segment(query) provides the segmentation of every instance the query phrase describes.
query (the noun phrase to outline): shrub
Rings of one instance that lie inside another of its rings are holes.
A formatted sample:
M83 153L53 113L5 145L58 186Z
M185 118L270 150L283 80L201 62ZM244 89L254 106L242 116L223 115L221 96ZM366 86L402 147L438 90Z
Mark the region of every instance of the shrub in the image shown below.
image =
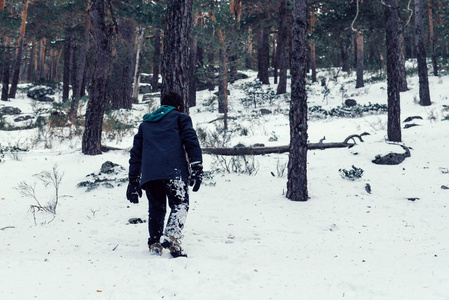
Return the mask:
M44 171L33 176L37 177L41 184L46 188L51 185L54 189L54 195L52 199L46 204L42 204L42 200L38 197L36 187L37 183L29 184L23 181L19 183L16 188L20 193L24 197L32 198L37 204L30 205L30 211L32 212L35 224L37 225L36 212L43 212L52 214L52 218L49 222L45 222L42 224L52 222L56 216L56 211L59 201L62 196L60 194L60 185L64 174L58 171L56 164L51 171Z
M347 179L353 181L357 179L360 179L363 175L364 170L360 168L358 168L353 165L352 164L352 169L348 170L344 169L339 169L339 172L342 178Z
M134 125L132 124L126 124L121 121L115 111L108 111L103 122L103 132L108 140L112 140L116 139L117 142L120 142L123 138L125 136L133 129L134 129Z
M0 162L2 162L5 156L5 154L9 154L13 160L20 160L20 153L24 152L28 152L28 149L24 149L19 147L20 146L9 146L3 147L0 143Z
M253 82L249 82L242 85L242 88L246 96L241 99L243 105L248 108L253 104L255 109L256 107L264 104L268 101L271 106L273 100L276 96L274 90L269 86L264 89L261 81L256 78Z

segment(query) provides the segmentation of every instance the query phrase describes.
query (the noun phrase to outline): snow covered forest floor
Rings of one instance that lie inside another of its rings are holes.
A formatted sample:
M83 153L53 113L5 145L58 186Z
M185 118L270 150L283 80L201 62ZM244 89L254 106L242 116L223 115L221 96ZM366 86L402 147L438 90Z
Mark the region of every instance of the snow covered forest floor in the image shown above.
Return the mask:
M191 206L184 232L183 247L190 257L173 259L167 252L160 257L150 256L147 247L147 203L145 195L138 205L130 205L125 196L127 183L119 180L127 177L129 150L140 119L152 105L148 101L134 106L132 111L117 111L113 117L135 127L120 134L105 136L104 144L126 150L108 151L100 156L81 155L80 135L72 132L68 139L68 129L32 129L0 132L0 147L18 147L29 151L5 151L1 157L0 206L0 299L283 299L449 299L449 161L448 157L449 119L449 76L429 77L432 105L424 108L418 104L418 77L408 76L409 91L401 93L402 120L412 116L422 117L409 122L418 125L402 130L403 143L411 149L411 156L398 165L376 165L371 162L378 155L404 152L401 146L386 143L386 112L358 112L354 117L328 116L310 112L309 141L315 143L325 136L324 142L340 142L352 134L370 133L352 148L330 149L309 151L308 163L309 201L297 203L285 199L287 153L241 158L204 155L207 178L198 193L190 193ZM224 134L212 91L197 92L198 104L189 110L203 146L230 147L238 144L274 146L287 145L289 141L288 98L280 97L247 107L240 100L245 97L244 84L254 82L255 72L245 72L250 78L237 81L229 87L229 131ZM318 106L327 111L342 105L344 99L355 99L360 106L371 104L385 105L387 101L386 81L366 80L365 88L355 89L355 77L322 69L319 75L329 79L325 88L318 83L308 85L309 108ZM49 170L46 179L62 176L58 191L59 200L54 219L52 213L29 210L36 200L22 195L25 187L33 187L42 206L54 200L55 188L52 183L46 186L34 175ZM87 191L87 187L77 187L78 183L94 179L107 160L117 164L112 174L97 177L120 179ZM52 105L47 103L36 103L21 93L18 98L0 105L19 107L26 114ZM363 170L363 175L353 180L342 177L340 170L351 170L353 166ZM130 224L130 218L140 218L144 223ZM369 183L371 194L364 189Z

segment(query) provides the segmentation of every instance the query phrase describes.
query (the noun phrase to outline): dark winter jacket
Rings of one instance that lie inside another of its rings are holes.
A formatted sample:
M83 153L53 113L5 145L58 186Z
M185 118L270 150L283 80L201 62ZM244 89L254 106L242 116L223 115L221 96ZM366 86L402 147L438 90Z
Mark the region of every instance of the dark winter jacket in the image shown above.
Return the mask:
M202 154L196 133L193 127L191 119L188 115L180 112L171 106L163 106L155 112L144 116L144 120L140 125L137 133L134 138L133 146L130 152L130 162L129 176L141 176L141 187L147 182L152 180L167 179L178 179L187 180L189 175L187 157L190 162L202 161Z

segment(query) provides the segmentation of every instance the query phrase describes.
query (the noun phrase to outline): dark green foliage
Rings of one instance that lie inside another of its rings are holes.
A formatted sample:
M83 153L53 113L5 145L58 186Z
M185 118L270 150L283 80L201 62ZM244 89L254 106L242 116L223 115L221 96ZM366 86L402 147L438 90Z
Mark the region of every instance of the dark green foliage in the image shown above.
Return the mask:
M370 103L366 105L360 105L358 104L352 107L346 107L348 106L343 107L339 106L328 110L323 109L321 106L315 106L309 107L309 114L310 118L317 118L338 117L342 117L351 118L360 117L364 114L375 114L386 113L388 110L387 105L383 104L376 104L378 103L372 104Z
M449 106L447 105L443 105L443 112L444 112L448 113L449 111ZM449 114L445 114L447 115L443 116L442 121L449 121Z
M0 35L4 36L5 35L12 35L14 36L19 33L17 32L17 28L20 27L21 21L20 16L19 14L13 15L10 14L6 8L4 11L0 11Z
M247 96L241 99L242 103L245 107L249 107L254 105L254 109L255 108L268 102L271 104L276 95L275 91L269 86L264 88L261 81L256 78L253 82L249 82L242 85L243 90Z
M17 157L18 153L26 152L30 151L27 149L21 148L17 146L2 146L0 143L0 162L3 162L3 160L5 156L5 154L10 153L13 157Z
M56 91L57 90L61 91L62 90L62 86L61 82L59 82L49 79L45 79L43 78L39 80L32 83L32 86L44 86L49 87L54 90Z
M363 176L364 170L360 168L358 168L353 165L352 164L352 168L348 170L346 169L339 169L339 172L342 178L347 179L353 181L357 179L359 179Z
M165 1L143 1L137 0L123 1L111 0L113 10L117 18L122 18L131 19L138 23L141 26L154 26L158 28L164 28L161 26L164 20L163 16L165 15L165 8L166 4Z

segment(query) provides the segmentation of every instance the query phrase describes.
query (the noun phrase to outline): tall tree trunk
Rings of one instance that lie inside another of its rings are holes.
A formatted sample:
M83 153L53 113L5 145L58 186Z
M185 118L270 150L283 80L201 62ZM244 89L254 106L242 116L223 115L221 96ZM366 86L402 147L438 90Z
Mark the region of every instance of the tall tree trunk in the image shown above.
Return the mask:
M78 52L78 41L77 39L74 35L70 44L71 45L70 49L71 65L70 81L72 88L72 98L73 100L73 95L75 90L79 88L78 87L79 82L76 81L76 77L78 72L78 60L77 56L79 56L77 52Z
M364 71L364 38L362 32L359 30L357 33L357 43L356 41L357 47L357 62L356 83L356 88L359 88L364 87L363 73Z
M221 61L219 69L219 76L220 80L219 85L219 97L218 101L219 107L218 106L219 113L223 113L224 115L224 130L228 130L228 120L227 116L228 108L228 102L227 79L227 75L226 50L222 48L220 48L220 61Z
M349 72L350 68L349 64L349 60L348 47L345 45L349 43L344 39L346 38L342 37L340 41L340 48L342 71L347 72Z
M74 125L77 115L78 103L80 98L82 97L82 92L84 89L83 82L83 78L86 67L86 61L89 44L90 19L89 12L88 14L87 12L85 21L84 26L83 40L80 52L78 61L78 65L76 75L74 79L74 83L72 99L69 115L72 122Z
M253 33L251 28L249 28L248 33L248 39L245 43L245 68L247 69L251 69L252 67L252 62L253 42L252 44Z
M262 28L261 31L261 35L258 47L258 50L260 54L258 55L259 59L258 63L259 65L259 72L258 77L262 84L269 84L269 32L269 28Z
M24 43L26 24L28 8L28 0L22 0L23 8L22 7L21 22L20 33L17 52L16 57L13 64L12 71L12 76L11 87L9 93L9 98L16 98L17 86L19 81L23 47Z
M133 91L132 93L133 103L138 103L139 92L140 74L140 69L141 53L143 45L145 29L144 27L139 27L138 31L137 46L135 64L133 79Z
M315 42L313 38L311 38L310 41L310 66L312 73L312 82L317 82L316 61L316 47ZM316 13L312 11L310 19L310 33L313 37L314 28L316 23L317 17Z
M34 66L35 48L35 41L33 41L32 40L31 45L32 43L29 56L29 61L27 73L27 81L29 82L33 82L34 80Z
M7 37L5 37L5 41L3 64L2 86L1 100L6 101L8 101L9 83L10 72L11 50L11 38Z
M135 52L136 54L135 45L136 36L135 34L136 30L136 26L134 22L126 19L121 19L119 22L119 32L123 39L126 47L125 56L126 56L126 60L123 71L122 78L122 84L119 96L122 100L119 108L132 109L133 78L135 63Z
M236 44L232 42L230 48L229 52L231 52L231 55L229 55L229 71L228 82L230 83L234 83L237 79L237 72L238 72L237 68L237 64L238 58L236 52Z
M404 38L402 22L400 22L399 34L398 39L399 37L400 60L399 68L400 67L399 73L400 77L399 82L399 88L400 92L404 92L408 90L408 87L406 77L406 72L405 63L406 61L404 53Z
M155 92L157 91L159 87L158 86L160 69L161 57L160 59L161 51L160 30L156 29L154 37L154 45L153 64L153 68L152 87L152 91Z
M189 70L188 68L189 73L188 75L189 79L188 92L188 99L189 107L193 107L196 106L196 94L197 80L196 76L197 62L197 54L198 42L197 38L192 38L190 41L190 51Z
M58 50L59 49L52 49L51 54L51 59L52 63L51 66L51 70L50 79L54 81L60 80L59 77L58 70L59 72L59 64L63 51L63 47L61 46L62 47Z
M277 94L286 94L287 78L287 51L286 47L287 41L287 25L286 21L287 11L286 1L281 1L279 12L280 16L279 35L278 55L279 59L278 63L279 67L279 83L277 89Z
M294 0L293 17L293 34L292 65L291 70L292 74L291 95L291 100L289 117L290 121L290 144L288 168L288 177L286 197L294 201L308 201L307 176L307 103L306 80L306 70L307 50L306 45L307 23L307 0Z
M193 0L180 1L176 0L169 0L167 4L166 15L166 25L164 35L164 49L162 65L162 84L161 97L171 91L175 92L182 96L184 103L184 112L188 113L189 109L188 104L188 80L187 76L188 72L190 28L192 23L192 12L191 14Z
M415 40L418 66L419 84L419 90L420 104L423 106L427 106L431 105L429 87L426 58L426 52L424 43L423 22L423 4L422 0L415 0Z
M69 99L70 83L70 77L72 73L72 39L72 33L70 32L70 28L67 28L64 44L64 57L63 78L63 88L62 99L65 100Z
M278 53L277 44L279 43L279 39L277 34L276 33L273 37L273 44L272 63L272 67L274 71L273 78L274 76L274 84L278 84Z
M44 66L45 58L45 46L46 40L47 39L43 38L39 41L38 51L37 62L37 71L36 69L37 75L37 81L41 81L41 80L45 79L45 70Z
M434 76L438 76L438 69L436 53L435 48L435 37L434 30L433 13L433 9L434 5L433 4L434 0L428 0L428 6L429 26L429 38L431 54L432 63Z
M215 87L214 78L215 78L214 61L214 55L213 48L212 50L210 46L208 51L207 56L208 63L206 69L206 85L208 89L208 90L213 91Z
M82 140L82 153L89 155L96 155L101 154L101 136L105 105L106 85L111 62L111 42L110 40L111 34L110 30L106 27L105 21L104 0L91 0L91 10L90 14L95 43L95 68L91 84L89 90L89 99L86 112L85 129Z
M357 69L357 37L357 33L353 31L351 35L352 45L351 50L352 48L353 59L353 63L352 61L353 68Z
M408 59L416 57L415 56L414 49L415 48L414 46L413 27L408 25L405 31L406 36L404 37L405 47L405 59Z
M219 79L219 90L218 109L219 113L224 113L225 117L224 119L225 123L224 127L227 129L227 73L227 56L226 37L224 34L222 28L218 32L220 47L219 55L220 55Z
M385 5L386 14L386 37L387 59L387 81L388 103L388 121L387 125L388 139L394 142L400 142L402 138L401 136L400 109L399 73L400 55L399 33L398 32L400 24L399 13L399 8L397 0L385 0L386 6Z

